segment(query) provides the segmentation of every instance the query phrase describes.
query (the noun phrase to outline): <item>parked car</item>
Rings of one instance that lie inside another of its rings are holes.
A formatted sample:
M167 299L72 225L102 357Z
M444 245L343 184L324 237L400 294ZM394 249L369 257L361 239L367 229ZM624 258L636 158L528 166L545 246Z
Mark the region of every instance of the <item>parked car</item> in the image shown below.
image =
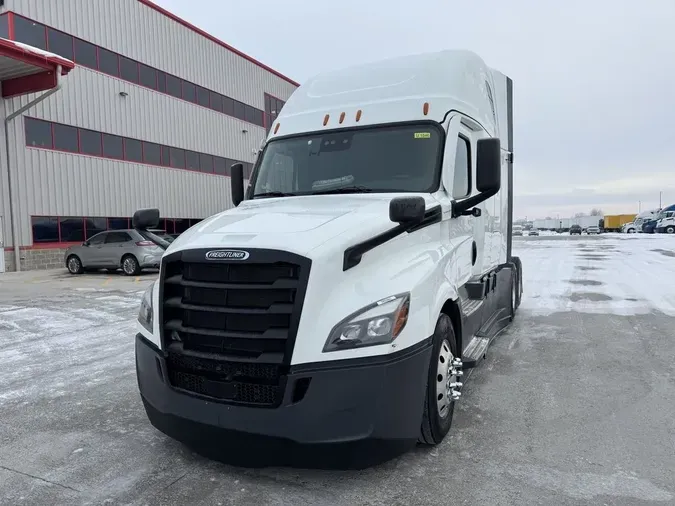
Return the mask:
M137 275L145 268L159 268L161 258L165 250L146 238L139 231L132 229L101 232L95 235L80 245L72 246L66 250L64 257L65 264L70 274L80 274L88 270L103 269L116 270L121 268L126 275Z
M534 228L530 230L529 233L530 236L539 236L539 232L538 229Z
M580 235L582 234L582 230L581 226L577 224L572 224L569 230L569 234L572 235Z
M599 234L600 232L600 231L599 227L595 226L590 226L586 229L586 233L589 235Z
M515 236L523 236L523 227L520 225L513 225L512 228L512 235Z

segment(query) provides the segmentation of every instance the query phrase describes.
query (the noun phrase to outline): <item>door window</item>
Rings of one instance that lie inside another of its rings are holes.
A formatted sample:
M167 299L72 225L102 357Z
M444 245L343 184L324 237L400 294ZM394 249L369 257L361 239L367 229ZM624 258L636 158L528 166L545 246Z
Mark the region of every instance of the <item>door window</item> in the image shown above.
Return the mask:
M465 137L459 136L455 158L455 165L452 198L462 198L466 197L470 194L471 174L471 168L470 145L469 141Z
M91 246L100 245L104 243L106 238L107 233L101 233L92 237L89 241L89 245Z

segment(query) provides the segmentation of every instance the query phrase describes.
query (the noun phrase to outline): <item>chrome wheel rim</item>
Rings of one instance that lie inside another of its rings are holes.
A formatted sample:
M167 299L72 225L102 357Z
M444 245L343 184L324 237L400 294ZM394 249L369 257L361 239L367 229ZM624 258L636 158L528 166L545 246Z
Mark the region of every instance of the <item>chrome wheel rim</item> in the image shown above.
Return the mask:
M79 260L73 257L69 259L68 263L68 267L71 273L75 273L79 270L80 264Z
M437 407L440 418L446 418L449 414L451 405L453 404L452 393L453 388L451 384L456 382L457 377L454 373L453 364L454 357L451 351L448 340L444 340L440 348L437 363L436 391Z
M125 273L130 274L134 271L134 261L130 258L128 258L124 260L123 266Z

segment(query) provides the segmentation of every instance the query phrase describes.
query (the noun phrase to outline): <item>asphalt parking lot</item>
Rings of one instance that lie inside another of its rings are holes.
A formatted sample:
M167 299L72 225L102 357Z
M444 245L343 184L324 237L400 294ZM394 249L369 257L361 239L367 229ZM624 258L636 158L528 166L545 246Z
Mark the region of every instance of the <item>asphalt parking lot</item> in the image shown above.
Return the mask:
M524 298L516 320L491 346L487 359L470 377L456 410L452 432L440 447L430 450L418 449L366 471L324 471L284 468L243 469L208 460L157 432L147 421L137 390L133 350L134 322L141 293L155 275L149 274L133 278L106 275L68 276L65 271L7 274L0 278L0 503L11 505L302 505L349 505L552 504L559 505L600 504L622 505L675 504L675 249L675 237L560 236L517 238L514 248L525 266Z

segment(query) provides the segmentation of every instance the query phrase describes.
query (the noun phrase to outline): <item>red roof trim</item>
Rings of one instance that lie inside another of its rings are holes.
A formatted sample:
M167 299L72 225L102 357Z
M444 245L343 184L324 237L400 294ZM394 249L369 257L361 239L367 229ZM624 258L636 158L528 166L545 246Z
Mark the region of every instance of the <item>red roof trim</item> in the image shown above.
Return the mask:
M201 29L156 4L150 0L137 0L141 3L168 17L187 28L199 34L213 42L223 47L258 66L295 86L300 86L300 84L286 76L255 59L213 36Z
M68 74L71 70L75 68L75 64L71 61L55 55L49 54L42 54L39 50L33 51L16 42L0 38L0 56L4 56L10 58L47 70L54 70L57 65L62 65L62 75Z

